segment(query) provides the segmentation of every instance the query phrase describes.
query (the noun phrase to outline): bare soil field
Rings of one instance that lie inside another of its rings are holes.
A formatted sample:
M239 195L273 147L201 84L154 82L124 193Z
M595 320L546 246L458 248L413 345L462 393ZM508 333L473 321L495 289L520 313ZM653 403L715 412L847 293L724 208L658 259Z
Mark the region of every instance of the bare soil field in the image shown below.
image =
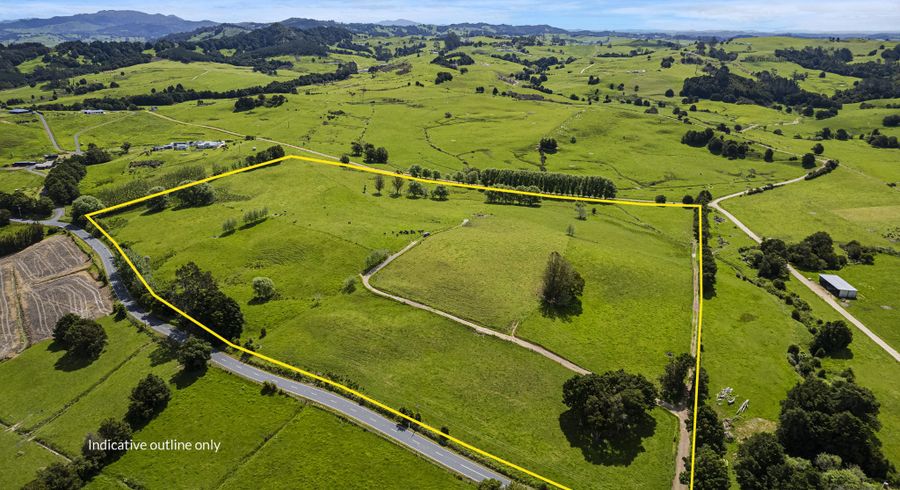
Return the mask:
M0 299L0 359L13 356L28 345L50 337L56 321L66 313L74 313L84 317L96 318L108 314L112 308L109 290L90 275L91 260L68 236L56 235L13 255L0 259L0 283L4 287Z

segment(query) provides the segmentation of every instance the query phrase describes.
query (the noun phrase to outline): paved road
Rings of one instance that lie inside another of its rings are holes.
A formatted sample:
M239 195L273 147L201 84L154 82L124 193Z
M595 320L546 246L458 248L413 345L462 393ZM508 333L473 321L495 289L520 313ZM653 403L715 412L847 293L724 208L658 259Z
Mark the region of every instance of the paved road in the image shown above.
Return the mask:
M454 452L413 431L400 427L396 422L357 403L326 390L278 376L240 361L218 350L212 354L212 363L234 374L259 383L270 381L286 392L333 410L369 429L389 438L451 471L477 482L489 479L499 480L505 485L510 484L510 479ZM85 242L97 253L107 274L113 292L125 306L128 312L138 320L162 335L181 343L186 336L183 332L145 312L132 298L122 282L114 262L114 255L105 243L72 224L59 221L65 210L58 207L51 218L39 223L65 229ZM23 220L14 220L20 222L30 222Z
M42 113L38 112L34 112L40 120L51 143L57 152L61 153L66 152L58 144L56 139L54 135Z
M543 356L579 374L589 374L589 371L539 345L524 340L520 338L498 332L494 330L461 318L449 313L421 303L380 290L370 284L371 277L401 255L421 242L417 240L410 243L404 248L390 257L367 273L361 275L364 286L370 291L377 295L399 302L403 304L439 315L472 329L482 334L492 336L518 345Z
M806 278L802 273L789 264L788 269L791 275L813 292L862 332L898 362L900 362L900 353L879 337L838 303L832 295L816 283ZM714 199L709 205L721 213L758 244L762 242L761 238L733 215L721 206L721 202L732 198L744 195L744 191ZM805 175L797 178L775 184L773 186L778 187L802 181Z

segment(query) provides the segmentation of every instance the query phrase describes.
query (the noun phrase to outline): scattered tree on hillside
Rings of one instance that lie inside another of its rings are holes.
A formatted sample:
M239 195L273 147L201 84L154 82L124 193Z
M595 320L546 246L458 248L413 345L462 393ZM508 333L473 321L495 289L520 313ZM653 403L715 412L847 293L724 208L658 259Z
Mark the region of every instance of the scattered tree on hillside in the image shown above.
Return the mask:
M584 280L571 264L557 252L551 252L542 279L541 299L544 306L553 309L564 310L572 306L578 301L578 297L583 293L584 285Z
M393 196L399 196L404 185L404 179L396 175L392 180Z
M269 277L255 277L252 281L252 287L254 294L253 299L259 302L265 302L275 297L277 293L274 283Z
M809 169L815 167L816 163L815 155L812 153L807 153L802 156L801 160L801 164L803 168Z
M92 359L96 358L100 355L107 343L107 334L101 325L94 320L83 318L77 315L69 313L60 318L55 325L53 332L53 339L62 345L77 356Z
M810 352L814 353L817 357L822 357L818 354L830 355L839 352L848 347L852 341L853 335L852 331L843 320L832 321L826 322L818 331L810 344Z
M240 337L244 323L244 317L237 302L223 293L210 272L201 271L195 263L189 262L175 270L175 282L172 284L170 296L175 304L189 315L227 339L235 339ZM198 329L193 323L185 320L181 322L183 327L205 337L210 336L206 331Z
M147 202L147 207L152 212L158 212L163 210L169 206L169 194L164 194L148 199ZM156 194L165 190L162 186L155 186L148 190L148 195Z
M164 380L158 376L152 373L144 377L132 391L130 397L130 402L127 414L127 419L138 425L149 421L165 408L171 398L171 393L170 389Z
M384 178L381 174L376 174L374 178L374 186L378 195L381 195L381 193L384 187Z

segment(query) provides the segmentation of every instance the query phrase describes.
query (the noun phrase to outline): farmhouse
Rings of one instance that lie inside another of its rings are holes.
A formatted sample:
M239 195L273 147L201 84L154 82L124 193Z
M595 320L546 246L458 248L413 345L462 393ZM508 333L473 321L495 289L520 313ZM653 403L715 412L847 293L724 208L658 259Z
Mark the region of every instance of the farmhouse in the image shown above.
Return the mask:
M13 167L26 167L31 166L36 164L38 162L32 161L17 161L12 164Z
M827 290L834 295L839 298L855 299L857 296L857 289L856 289L842 278L836 275L826 274L819 274L819 283Z
M33 166L37 170L43 170L52 168L55 164L55 161L50 160L42 163L39 163Z

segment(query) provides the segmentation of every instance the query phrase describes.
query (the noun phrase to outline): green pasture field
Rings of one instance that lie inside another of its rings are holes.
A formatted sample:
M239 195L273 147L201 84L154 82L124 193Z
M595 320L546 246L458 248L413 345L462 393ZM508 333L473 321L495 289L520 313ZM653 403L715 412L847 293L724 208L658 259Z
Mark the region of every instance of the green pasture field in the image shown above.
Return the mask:
M14 432L8 431L4 428L0 428L0 467L0 487L7 488L20 488L27 483L32 480L37 470L57 461L62 462L62 459L31 441L26 440Z
M242 489L251 486L259 487L284 486L295 488L442 488L462 488L470 486L433 464L422 464L421 459L402 448L384 442L375 447L372 441L373 435L358 427L313 408L304 408L289 421L261 448L247 460L222 483L221 489Z
M30 196L35 197L42 186L43 181L42 177L23 169L18 170L4 170L0 171L0 192L12 193L20 190Z
M540 209L508 208L470 219L469 224L432 237L397 259L372 278L375 286L438 308L497 330L531 340L596 373L623 366L651 377L656 375L666 361L665 353L689 350L692 294L690 236L692 213L676 208L650 209L601 205L583 221L577 219L572 203L546 203ZM570 260L586 281L581 314L563 317L542 315L539 302L540 280L549 254L555 250ZM676 234L653 227L656 222L665 222ZM572 238L565 233L569 224L576 230ZM654 325L652 336L642 326Z
M279 461L277 469L296 473L323 474L332 466L319 457L298 458L297 446L306 443L314 454L340 454L347 484L363 486L373 482L388 483L422 481L436 487L463 485L455 476L378 437L322 411L284 396L262 396L259 386L212 368L201 377L181 372L172 351L139 332L126 321L113 323L108 317L101 320L112 341L96 363L124 360L107 372L101 372L91 366L70 371L78 380L49 365L45 342L31 347L14 359L0 363L4 379L5 400L14 400L20 412L40 406L52 407L53 416L29 436L70 457L78 456L86 433L95 432L103 418L123 418L128 404L128 392L150 371L168 381L173 393L172 400L160 416L136 432L135 440L148 442L173 438L194 441L215 439L223 444L218 454L204 454L201 459L190 453L131 452L110 466L90 482L90 488L118 487L124 481L139 482L153 489L175 480L202 487L225 481L241 485L253 484L253 478L234 474L260 450L265 448L265 455ZM0 482L5 487L17 487L32 479L37 469L59 459L47 450L13 432L0 431L0 455L9 455L0 460ZM392 458L394 465L383 465L380 473L353 474L351 469L365 467L374 458ZM45 389L24 388L38 378ZM202 414L203 424L184 424L184 420L197 420L197 414ZM281 444L267 445L270 441L290 440L290 449ZM335 431L343 433L340 440L327 436ZM242 413L241 424L234 423L235 413ZM281 431L289 421L292 427L281 437ZM316 431L316 439L305 438L308 431ZM17 425L18 430L28 430L28 425ZM251 475L260 468L255 466L248 470Z
M7 114L4 110L0 115L0 159L0 166L5 166L17 161L27 160L42 161L42 155L55 152L38 118L32 114L20 115Z
M70 357L50 340L37 343L10 360L0 363L0 376L3 380L4 396L0 397L0 421L7 425L17 425L20 430L34 429L46 422L73 401L95 389L101 381L112 374L123 364L151 341L147 336L139 332L126 321L114 322L110 316L99 319L109 338L107 347L98 359L86 365ZM35 389L35 380L40 380L41 389Z
M584 488L605 488L669 484L672 478L676 419L660 410L653 411L655 423L640 437L608 452L583 450L566 437L565 407L561 402L561 384L573 374L565 368L511 343L478 335L446 319L372 295L358 283L352 295L339 292L344 279L357 275L370 249L400 249L417 235L399 233L405 230L436 232L456 225L475 214L525 212L518 208L484 205L480 193L454 190L448 203L375 195L370 175L292 160L277 166L232 176L214 185L229 196L244 196L202 208L174 209L148 215L139 207L101 220L117 240L151 259L155 284L170 281L176 268L190 260L211 271L225 291L242 305L247 322L243 338L254 338L260 352L311 371L337 374L360 385L363 391L393 407L408 406L421 412L426 423L450 426L451 433L468 442L566 484ZM245 211L265 206L269 209L270 219L222 237L221 223L230 217L239 220ZM274 279L280 298L265 304L251 304L251 279L264 275ZM690 303L689 262L686 249L679 259L685 268L682 298ZM635 365L614 366L650 374L645 361ZM689 348L689 316L685 316L685 333L680 351ZM663 224L668 234L679 225ZM661 355L657 364L660 370L665 360Z

